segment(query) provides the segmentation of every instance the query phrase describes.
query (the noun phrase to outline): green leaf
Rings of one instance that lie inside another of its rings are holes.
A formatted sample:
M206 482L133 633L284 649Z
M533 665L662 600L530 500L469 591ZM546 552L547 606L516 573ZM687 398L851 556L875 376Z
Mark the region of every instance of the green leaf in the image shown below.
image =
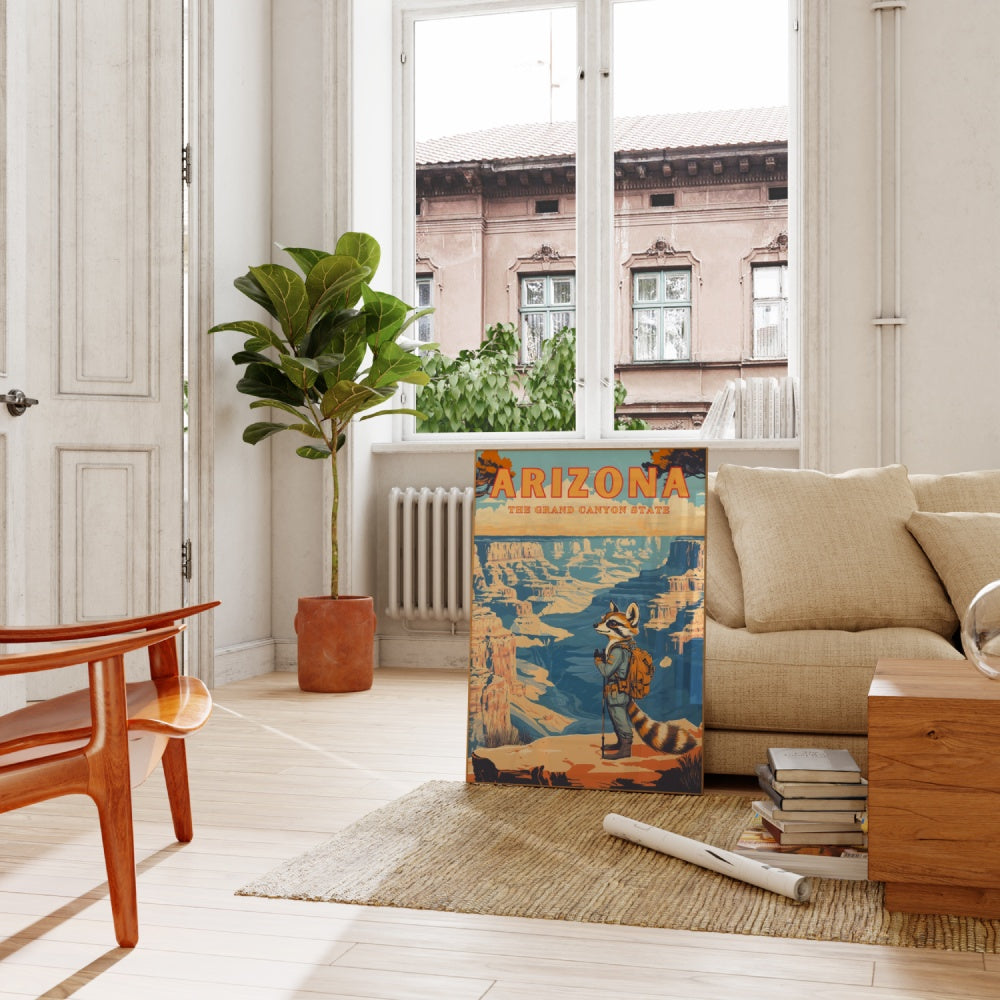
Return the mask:
M342 381L337 383L324 394L321 403L321 411L325 419L333 418L344 425L359 412L377 405L392 397L394 390L376 388L347 381Z
M366 327L369 343L373 350L378 350L383 344L396 339L410 307L395 296L388 293L375 291L366 285L363 289L364 306L361 312L365 317Z
M429 382L429 376L423 370L422 360L419 356L406 351L393 343L386 343L373 358L371 368L366 379L366 383L377 387L394 386L401 381L422 385Z
M309 304L305 284L301 276L290 269L280 265L267 264L257 267L251 267L250 273L267 295L273 306L273 314L279 322L288 342L294 346L305 336L309 312Z
M307 415L295 406L280 400L267 398L255 400L249 404L251 409L266 407L276 408L288 413L296 418L297 420L308 419Z
M274 434L289 428L287 424L268 422L257 422L251 424L246 427L243 433L243 440L248 443L255 444Z
M287 429L296 431L312 438L322 439L323 435L322 431L312 423L299 423L297 424L289 425Z
M567 327L548 341L537 364L524 369L518 364L516 327L512 324L499 324L487 329L482 345L476 350L464 349L453 359L438 354L425 358L425 370L434 380L418 392L417 405L427 415L420 425L420 431L473 431L572 430L575 422L575 330Z
M304 391L310 389L316 382L319 373L314 359L289 356L281 356L280 361L281 367L284 372L293 383Z
M296 454L304 458L319 460L331 458L331 452L327 449L323 449L308 445L304 445L296 449Z
M244 343L244 350L250 352L259 353L271 347L270 343L260 338L254 337L249 337ZM287 353L286 349L281 353Z
M329 255L326 251L304 248L292 248L279 245L279 248L291 256L304 275L308 275L317 262L324 257Z
M378 410L377 412L365 414L359 417L359 420L366 420L385 415L396 414L412 415L419 419L424 419L425 415L422 411L410 408L392 408L388 409Z
M404 331L419 319L435 311L435 307L429 306L422 309L415 311L409 315L401 325L397 334L397 336ZM426 343L421 345L421 349L426 351L437 347L437 344Z
M250 272L234 280L234 286L245 295L262 307L273 316L278 317L274 307L265 291L253 276L252 267Z
M273 347L283 353L288 353L288 348L277 334L264 324L256 321L246 320L220 324L212 327L207 333L212 334L226 330L233 330L247 335L252 339L245 342L245 347L250 350L257 349L257 342Z
M370 273L369 281L377 271L380 260L380 247L378 241L368 234L360 232L349 232L343 234L339 239L335 249L336 253L353 257L360 265L369 269Z
M232 360L235 365L252 364L250 363L271 364L275 363L267 356L259 353L244 350L232 355Z
M302 390L296 387L280 369L271 364L252 364L247 367L244 377L239 380L236 387L239 392L265 399L279 400L297 407L305 404L305 396Z
M353 310L345 310L337 316L319 323L310 336L308 346L304 353L318 359L338 359L336 365L324 370L324 380L328 386L343 380L353 380L364 362L368 350L363 318Z
M364 282L371 274L369 269L360 265L353 257L336 254L323 257L310 271L306 280L306 285L311 311L309 322L310 329L320 319L331 312L353 307L361 295Z

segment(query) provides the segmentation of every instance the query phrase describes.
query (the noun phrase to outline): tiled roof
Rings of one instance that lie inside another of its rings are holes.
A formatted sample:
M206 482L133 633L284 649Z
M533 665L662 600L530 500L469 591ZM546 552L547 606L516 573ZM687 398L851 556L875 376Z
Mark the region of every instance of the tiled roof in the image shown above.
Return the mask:
M774 107L624 117L616 119L614 129L615 152L633 152L643 150L710 148L788 142L788 108ZM418 142L416 146L416 162L421 165L474 162L492 160L504 161L574 155L576 148L576 122L557 122L510 125Z

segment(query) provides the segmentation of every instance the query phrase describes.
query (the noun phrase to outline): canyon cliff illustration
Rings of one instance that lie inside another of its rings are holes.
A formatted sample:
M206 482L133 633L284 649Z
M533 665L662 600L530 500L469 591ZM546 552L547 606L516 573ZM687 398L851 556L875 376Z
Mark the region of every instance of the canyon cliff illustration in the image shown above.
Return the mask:
M473 598L470 649L467 777L469 781L697 793L702 787L702 677L704 632L705 454L703 449L626 449L481 452L477 457L477 498L474 525ZM646 653L653 672L645 687L629 686L635 649Z

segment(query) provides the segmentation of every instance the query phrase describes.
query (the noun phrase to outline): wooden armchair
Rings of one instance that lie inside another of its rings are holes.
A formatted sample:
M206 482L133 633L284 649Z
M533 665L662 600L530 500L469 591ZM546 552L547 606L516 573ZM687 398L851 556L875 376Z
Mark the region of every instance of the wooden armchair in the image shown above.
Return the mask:
M0 676L48 670L87 663L90 687L0 716L0 813L65 795L86 794L94 800L98 810L116 938L123 948L137 944L138 928L131 788L143 782L162 757L175 836L184 843L193 837L184 737L204 726L211 712L211 695L200 680L180 674L175 637L185 628L178 621L219 605L212 603L119 621L47 628L22 627L0 628L0 643L59 642L100 639L73 646L0 656ZM147 647L151 680L126 683L123 655Z

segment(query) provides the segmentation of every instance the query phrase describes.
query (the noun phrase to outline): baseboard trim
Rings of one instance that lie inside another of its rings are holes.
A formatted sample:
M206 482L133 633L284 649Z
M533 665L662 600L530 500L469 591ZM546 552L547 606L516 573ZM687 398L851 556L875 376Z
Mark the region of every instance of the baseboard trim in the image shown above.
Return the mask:
M377 663L381 666L392 667L410 667L467 670L469 663L469 634L452 636L448 635L423 635L416 633L410 633L404 636L380 636L377 641L378 651Z
M279 639L274 639L274 671L297 672L297 638Z
M214 662L213 687L217 687L237 681L273 672L276 668L276 653L274 640L266 639L219 648L215 650Z
M411 633L404 636L375 635L375 666L429 668L467 670L469 662L469 634L441 635ZM272 666L260 672L297 672L297 639L279 639L269 640L273 648Z

